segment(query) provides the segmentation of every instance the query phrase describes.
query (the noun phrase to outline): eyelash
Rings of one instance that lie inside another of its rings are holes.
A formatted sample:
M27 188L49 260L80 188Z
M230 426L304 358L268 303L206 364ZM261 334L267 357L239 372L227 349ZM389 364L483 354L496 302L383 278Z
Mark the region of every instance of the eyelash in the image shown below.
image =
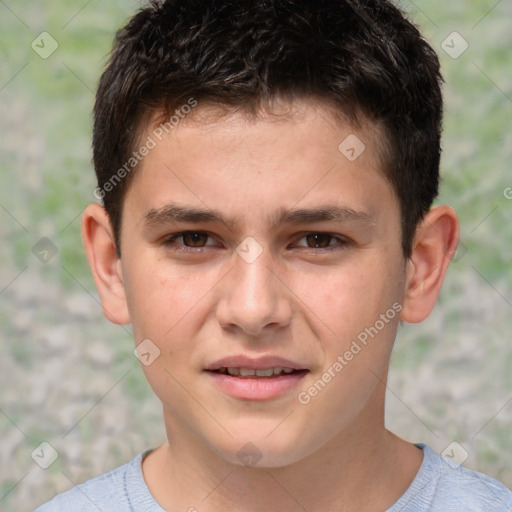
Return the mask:
M177 233L163 240L162 245L169 247L176 251L194 253L201 252L207 248L214 246L214 244L195 247L186 245L183 243L177 243L177 240L187 235L205 235L209 240L213 239L211 235L202 231L182 231L184 232ZM314 231L304 233L296 240L295 244L299 241L311 235L320 235L330 237L329 244L325 247L310 247L306 245L298 246L305 250L322 251L321 252L344 249L350 242L346 238L326 232L319 232ZM338 243L331 244L334 241Z

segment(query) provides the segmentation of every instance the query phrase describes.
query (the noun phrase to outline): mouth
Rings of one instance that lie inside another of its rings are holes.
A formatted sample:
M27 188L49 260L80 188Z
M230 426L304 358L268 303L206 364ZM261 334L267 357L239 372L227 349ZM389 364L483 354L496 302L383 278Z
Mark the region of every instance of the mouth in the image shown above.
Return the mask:
M292 394L293 390L297 387L302 379L310 371L297 363L281 358L270 357L253 359L241 356L226 358L218 361L205 368L205 372L210 376L216 388L225 394L237 399L258 401L274 399Z
M219 374L242 378L264 378L268 379L278 377L282 375L288 375L296 373L306 372L306 369L301 370L285 367L258 368L258 369L251 368L231 367L222 367L216 370L209 370Z

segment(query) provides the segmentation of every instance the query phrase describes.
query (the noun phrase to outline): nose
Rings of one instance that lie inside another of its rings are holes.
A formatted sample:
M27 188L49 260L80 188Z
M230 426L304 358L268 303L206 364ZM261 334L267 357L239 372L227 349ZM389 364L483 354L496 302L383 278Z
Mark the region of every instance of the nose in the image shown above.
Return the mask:
M292 309L290 301L290 293L283 281L279 276L279 267L265 250L255 261L249 262L236 254L234 267L222 282L216 313L217 319L222 328L232 331L238 331L253 337L267 335L271 332L289 325L292 315Z

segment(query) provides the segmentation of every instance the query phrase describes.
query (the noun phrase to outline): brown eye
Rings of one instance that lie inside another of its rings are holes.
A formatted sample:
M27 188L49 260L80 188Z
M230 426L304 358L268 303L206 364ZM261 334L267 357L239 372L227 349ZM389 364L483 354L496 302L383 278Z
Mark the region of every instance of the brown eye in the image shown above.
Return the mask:
M306 235L306 239L308 247L315 248L325 248L330 246L332 241L332 235L325 233L313 233Z
M196 232L186 232L181 235L183 242L185 246L194 247L201 247L205 246L208 240L208 235L204 233Z

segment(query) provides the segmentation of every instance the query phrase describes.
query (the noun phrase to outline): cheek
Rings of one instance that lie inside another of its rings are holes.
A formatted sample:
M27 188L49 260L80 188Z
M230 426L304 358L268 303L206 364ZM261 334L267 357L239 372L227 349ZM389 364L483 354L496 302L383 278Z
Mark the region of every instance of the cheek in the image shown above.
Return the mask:
M206 272L194 271L190 268L181 268L173 267L163 262L157 262L153 265L145 264L137 264L132 267L127 285L128 303L136 341L145 338L154 339L156 344L165 345L167 340L174 338L177 328L182 332L185 325L191 325L186 321L191 315L196 316L201 313L201 302L208 290L212 288L215 282L215 275Z
M309 273L305 272L295 277L293 288L305 306L304 310L311 318L316 317L324 326L324 330L330 333L328 339L335 339L337 343L349 342L367 327L373 325L400 297L396 276L390 268L378 262L367 261L356 264L343 266L321 273Z
M309 288L310 292L303 300L315 314L309 314L310 320L319 324L318 316L323 324L321 341L323 352L322 367L315 376L314 381L307 384L311 387L304 389L299 402L308 412L314 429L315 418L325 418L325 429L333 434L348 425L367 405L372 396L377 396L380 391L380 380L387 368L399 319L400 299L396 273L383 271L386 265L368 265L363 267L351 266L346 272L338 270L325 279L321 288L317 285L313 294L310 287L303 288L304 292Z

